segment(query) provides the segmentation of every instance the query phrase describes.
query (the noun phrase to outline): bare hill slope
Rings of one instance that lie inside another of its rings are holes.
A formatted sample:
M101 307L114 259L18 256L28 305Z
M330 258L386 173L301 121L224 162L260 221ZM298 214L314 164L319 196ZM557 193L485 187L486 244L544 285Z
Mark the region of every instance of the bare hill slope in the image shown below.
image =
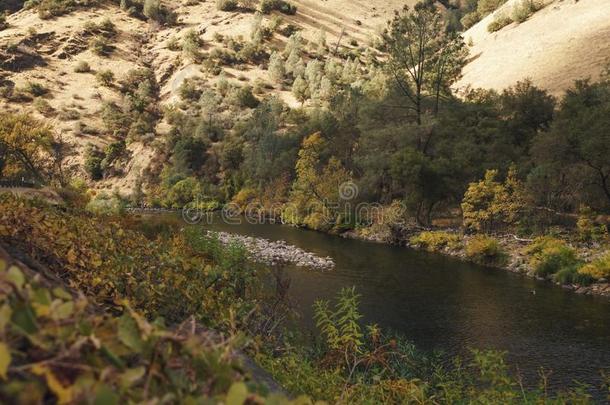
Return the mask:
M456 87L463 88L467 86L497 89L505 88L524 78L529 78L536 84L547 89L554 94L559 94L571 85L574 80L589 77L594 80L598 78L600 74L610 61L610 0L556 0L548 2L545 8L537 12L526 21L520 24L513 23L494 33L489 33L486 28L494 18L503 13L510 14L517 0L509 0L505 5L475 25L464 34L467 41L472 41L471 54L471 61L464 70L462 79Z

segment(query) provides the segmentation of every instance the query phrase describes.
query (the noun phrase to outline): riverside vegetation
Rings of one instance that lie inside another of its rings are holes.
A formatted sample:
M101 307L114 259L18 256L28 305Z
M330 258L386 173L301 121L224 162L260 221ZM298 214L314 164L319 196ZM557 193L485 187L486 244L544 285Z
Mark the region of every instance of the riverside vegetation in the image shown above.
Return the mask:
M175 403L205 403L204 399L229 404L283 403L306 404L319 400L338 403L590 403L585 388L548 395L543 382L539 390L525 389L509 371L503 353L473 350L471 357L444 366L436 356L423 354L402 337L361 322L357 292L348 288L339 291L336 303L316 302L316 321L322 335L316 345L303 345L304 339L285 329L290 310L284 300L281 280L272 288L262 280L270 270L247 261L243 246L226 246L199 229L158 235L154 240L147 239L141 224L130 217L94 217L75 206L53 206L45 202L1 194L0 241L14 256L24 256L27 266L0 250L0 379L0 396L4 401L76 403L92 401L107 404L145 401ZM293 399L270 391L243 365L243 354L254 359L281 383Z
M71 165L73 149L47 120L31 114L0 113L0 179L26 179L55 190L66 207L1 195L0 232L3 244L39 263L40 277L19 265L3 270L3 320L0 369L5 397L31 394L33 398L142 400L195 401L199 396L221 400L263 402L266 396L233 361L238 348L257 360L291 393L332 402L480 402L484 403L588 401L585 393L576 390L551 398L544 391L522 391L518 380L509 375L501 354L482 351L448 368L420 353L401 338L360 324L355 291L342 291L337 308L321 302L315 310L324 341L305 347L282 330L288 311L279 295L258 286L273 274L248 262L242 246L223 247L218 241L187 231L150 241L129 217L120 217L127 206L216 209L227 203L263 217L278 212L284 222L321 231L411 245L433 251L459 255L484 264L509 267L571 285L596 285L595 291L607 292L610 263L607 226L610 207L610 75L603 75L599 81L579 80L559 100L526 80L500 92L475 88L458 96L451 90L469 56L455 18L429 1L398 11L383 34L369 45L329 46L322 31L316 40L305 40L297 28L274 15L268 22L262 17L274 9L288 15L296 11L289 2L225 2L217 5L237 13L258 9L249 39L217 35L222 46L209 49L196 30L168 41L168 48L182 60L201 64L203 74L182 81L175 104L161 105L159 77L148 65L119 74L105 69L95 72L97 79L117 100L102 100L100 128L79 124L79 134L92 140L81 161ZM53 109L49 103L54 91L32 80L23 87L3 87L0 96L11 102L31 103L42 116L79 122L78 108ZM128 145L147 144L156 151L130 193L99 191L97 183L122 178L129 161ZM120 36L112 21L84 26L81 38L95 56L109 59ZM155 1L120 2L134 20L166 25L177 24L171 11ZM27 3L46 18L102 6L117 7L113 2L43 1ZM267 76L247 85L228 80L227 69L254 64L263 66ZM379 203L376 215L360 217L350 211L359 203ZM24 62L19 46L7 46L0 54ZM75 60L73 71L89 75L92 66ZM478 2L475 8L491 12L502 2ZM299 102L291 107L277 94L286 90ZM339 189L348 182L357 192L346 200ZM88 362L68 367L73 350ZM103 147L95 141L102 134L112 141ZM286 40L280 49L273 43L279 36ZM197 336L183 322L192 319ZM60 343L67 333L74 345ZM63 286L72 298L53 289ZM190 340L207 342L200 348Z

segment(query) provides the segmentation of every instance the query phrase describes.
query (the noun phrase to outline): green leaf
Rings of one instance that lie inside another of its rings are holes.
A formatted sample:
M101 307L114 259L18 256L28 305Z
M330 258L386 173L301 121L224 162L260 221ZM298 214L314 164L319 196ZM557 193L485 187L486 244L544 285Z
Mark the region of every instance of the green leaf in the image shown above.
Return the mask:
M14 325L20 329L20 330L28 335L34 334L38 329L35 318L34 314L31 307L26 305L21 305L14 309L11 320Z
M54 296L65 300L72 300L72 296L63 289L59 287L57 287L52 290Z
M107 385L101 385L96 391L96 395L94 401L94 405L113 405L119 403L119 398L117 394L112 390L112 388Z
M6 381L8 368L11 362L11 356L10 351L8 347L4 342L0 342L0 377Z
M129 369L122 373L120 376L121 387L124 389L128 389L129 388L144 376L145 372L145 367L136 367L138 368Z
M12 312L12 310L8 304L4 304L0 309L0 333L3 333L7 325L11 318Z
M143 342L141 338L139 329L136 322L129 314L125 313L119 318L118 325L118 336L122 343L133 350L141 352L143 348Z
M73 314L74 310L74 305L73 301L68 301L61 304L54 310L54 314L57 320L58 319L65 319L69 317Z
M228 405L242 405L246 400L248 395L248 391L246 385L242 382L237 382L232 384L227 394L225 403Z
M21 270L16 266L11 266L8 271L7 276L8 280L14 284L17 287L18 291L22 289L25 282L25 278Z

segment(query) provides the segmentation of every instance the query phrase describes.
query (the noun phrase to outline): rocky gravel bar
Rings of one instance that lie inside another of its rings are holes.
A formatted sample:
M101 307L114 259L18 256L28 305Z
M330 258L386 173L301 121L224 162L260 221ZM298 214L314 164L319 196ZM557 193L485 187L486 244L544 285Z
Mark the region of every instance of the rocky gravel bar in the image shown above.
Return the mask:
M325 270L333 268L336 265L331 257L321 257L289 244L282 240L276 241L271 241L263 238L259 238L223 232L211 232L210 230L209 235L217 237L221 243L225 244L236 243L242 244L246 249L249 255L252 260L270 265L291 264L301 267L306 267Z

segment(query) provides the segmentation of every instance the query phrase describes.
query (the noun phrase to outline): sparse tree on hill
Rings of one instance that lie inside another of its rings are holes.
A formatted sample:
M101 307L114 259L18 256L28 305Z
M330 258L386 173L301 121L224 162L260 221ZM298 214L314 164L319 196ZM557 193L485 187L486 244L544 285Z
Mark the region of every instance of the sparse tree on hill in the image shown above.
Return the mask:
M439 102L443 95L449 94L451 85L458 78L465 61L466 49L461 38L446 33L442 16L435 4L430 0L416 4L413 10L405 6L402 11L396 13L383 36L386 48L389 53L388 71L407 100L405 107L414 112L416 123L421 126L426 100L430 100L434 115L438 112Z

